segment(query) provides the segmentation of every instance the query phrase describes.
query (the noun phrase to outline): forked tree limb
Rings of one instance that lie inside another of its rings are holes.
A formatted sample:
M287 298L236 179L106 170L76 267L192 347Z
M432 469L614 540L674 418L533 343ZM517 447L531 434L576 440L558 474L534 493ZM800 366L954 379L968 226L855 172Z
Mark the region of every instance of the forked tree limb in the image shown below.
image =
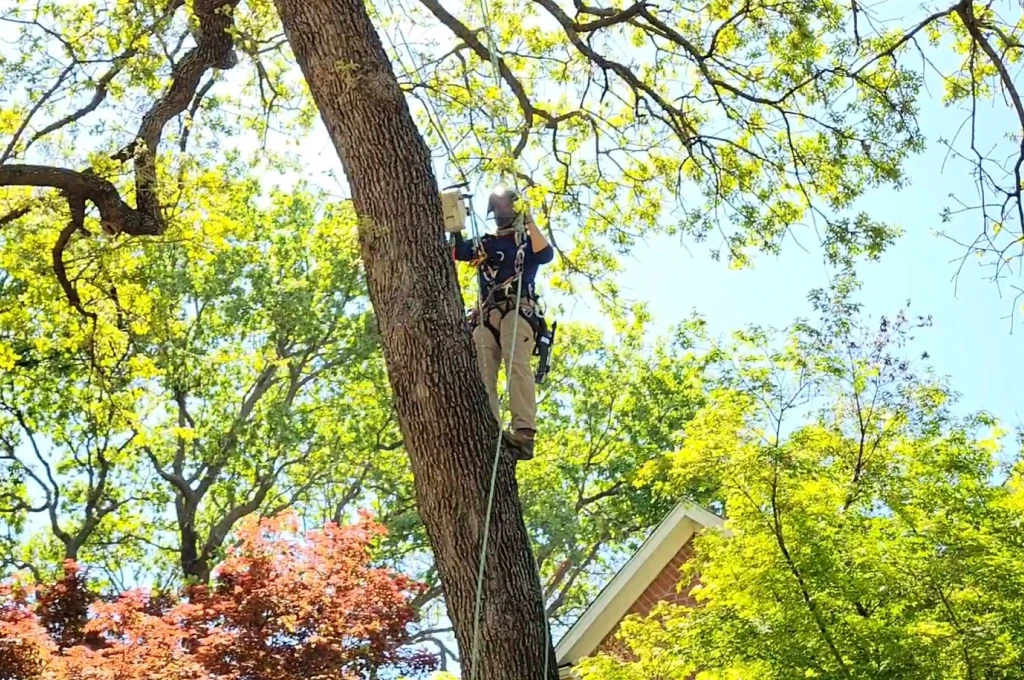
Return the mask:
M69 206L74 213L79 201L91 203L97 207L103 227L107 232L141 236L160 235L165 229L157 188L155 160L164 128L168 122L186 110L195 97L203 76L212 69L229 69L237 63L231 31L233 24L232 13L241 0L194 0L193 11L198 22L197 43L173 68L171 85L143 117L134 141L114 156L117 161L134 160L137 203L134 208L126 203L113 183L94 174L89 170L79 171L52 166L8 164L0 165L0 186L22 186L47 187L59 190L69 199ZM185 4L176 0L167 8L172 11ZM82 111L90 112L91 101Z
M52 250L53 270L70 304L83 315L96 321L95 313L87 310L68 275L63 255L76 232L83 232L87 204L92 203L99 212L101 226L107 233L137 236L154 236L164 233L165 221L160 204L155 161L165 125L205 95L207 87L197 93L204 75L212 69L230 69L237 63L232 32L234 11L241 0L193 0L193 12L198 23L196 43L172 69L171 84L143 117L135 139L113 158L122 162L133 160L136 195L136 207L126 203L113 183L88 169L81 171L45 165L0 164L0 185L58 189L67 200L70 216L68 224L61 232ZM116 58L110 70L100 78L93 97L85 106L37 133L30 141L36 141L40 136L83 117L97 108L105 98L111 81L136 53L135 48L130 48ZM171 0L155 28L185 4L182 0ZM4 217L4 224L28 213L16 211ZM17 134L2 159L8 159L17 139Z
M21 186L44 187L57 189L67 196L90 202L99 210L101 223L104 229L110 233L121 233L137 236L159 235L163 230L163 223L153 215L141 211L128 205L122 198L113 183L88 171L78 171L50 166L9 164L0 166L0 186Z

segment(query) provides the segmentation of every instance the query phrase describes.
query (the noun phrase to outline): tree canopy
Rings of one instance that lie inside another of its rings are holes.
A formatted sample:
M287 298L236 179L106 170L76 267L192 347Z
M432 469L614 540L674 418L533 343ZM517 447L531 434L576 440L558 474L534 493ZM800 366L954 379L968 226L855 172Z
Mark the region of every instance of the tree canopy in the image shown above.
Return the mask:
M997 469L987 414L954 415L954 391L884 354L904 328L891 320L879 339L844 347L859 320L844 298L822 303L823 326L799 325L777 346L762 328L742 333L736 346L713 346L698 317L657 338L642 306L626 308L617 289L621 258L649 235L674 235L740 267L811 238L837 268L883 257L902 229L871 213L871 190L908 184L907 161L931 143L946 145L966 188L932 211L950 223L948 234L999 278L1014 272L1024 244L1024 110L1016 85L1024 16L1010 0L907 3L848 0L664 0L600 5L542 0L471 2L392 0L368 8L441 176L484 186L505 176L521 186L560 254L546 288L558 302L596 294L611 330L583 323L561 324L556 371L539 396L543 431L536 459L517 470L523 513L539 566L545 609L556 628L572 622L617 564L684 494L727 514L743 531L741 539L703 538L695 567L704 575L707 606L625 629L639 662L595 661L592 678L645 677L642 673L813 673L888 677L1008 675L1021 645L1012 616L1021 596L1009 567L1021 555L1010 530L1020 509L1016 483L986 484ZM95 587L117 595L143 583L165 593L211 582L243 525L291 509L309 525L344 524L369 507L389 532L376 543L372 559L426 584L412 599L418 618L407 640L453 659L439 575L419 508L357 235L361 222L348 195L309 175L299 142L319 130L316 107L270 0L11 0L0 12L0 574L28 570L40 585L62 578L66 559L86 568ZM926 112L941 106L964 112L959 129L926 130ZM796 634L800 644L754 658L742 655L769 628L781 644ZM778 415L813 395L817 412L788 430ZM927 580L953 568L958 602L949 584L929 590ZM870 576L851 584L845 566L853 560ZM986 126L979 110L995 107L1000 125ZM471 271L461 269L462 290L470 298ZM658 651L667 643L686 652L667 658Z

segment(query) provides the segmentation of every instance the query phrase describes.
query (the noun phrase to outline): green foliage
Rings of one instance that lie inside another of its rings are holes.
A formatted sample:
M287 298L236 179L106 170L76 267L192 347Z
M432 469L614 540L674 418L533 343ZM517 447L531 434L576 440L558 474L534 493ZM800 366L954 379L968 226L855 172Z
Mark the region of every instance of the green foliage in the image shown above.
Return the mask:
M67 253L69 274L88 317L69 307L45 260L57 227L27 219L4 233L0 261L6 277L0 301L0 339L14 366L0 381L7 468L20 502L7 508L16 529L29 511L48 513L50 526L72 558L84 544L111 564L136 562L138 547L177 533L166 556L202 577L235 521L246 514L309 500L323 505L363 477L372 453L378 470L400 476L389 480L395 493L406 470L391 460L401 452L381 452L396 436L358 259L354 218L346 206L331 206L322 195L298 187L287 195L274 193L262 206L257 182L230 182L228 168L208 172L187 189L182 210L163 239L84 239L75 241Z
M1024 580L1019 566L1024 555L1020 531L1020 466L1007 477L999 459L1001 431L989 415L953 416L954 393L935 380L918 374L899 348L916 324L901 315L868 334L846 292L817 298L823 312L820 325L798 324L780 341L761 331L739 334L722 371L723 382L687 427L668 485L717 484L726 502L728 533L709 530L696 539L696 558L683 568L689 577L699 576L696 608L662 605L647 620L629 619L619 633L633 657L600 656L583 663L584 680L696 678L1018 678L1024 653ZM807 407L807 418L792 412Z
M526 520L533 533L551 612L566 623L590 602L615 559L636 548L648 529L657 524L678 500L679 490L664 494L651 483L651 467L665 467L676 436L704 401L704 359L693 351L694 333L683 329L676 336L646 348L646 326L641 322L628 328L612 341L594 327L567 325L557 347L557 370L549 387L541 393L540 407L542 430L535 461L519 466L518 475Z

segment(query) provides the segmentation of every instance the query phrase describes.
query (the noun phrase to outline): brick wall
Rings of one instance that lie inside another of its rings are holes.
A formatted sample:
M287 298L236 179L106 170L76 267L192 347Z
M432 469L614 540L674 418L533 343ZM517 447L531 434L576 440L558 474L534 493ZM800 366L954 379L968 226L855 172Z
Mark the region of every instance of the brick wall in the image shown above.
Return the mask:
M657 603L665 601L686 606L696 606L695 602L690 596L691 589L696 584L696 580L680 587L683 576L679 569L693 556L692 538L676 554L632 605L625 616L636 614L642 617L647 616ZM628 658L629 653L616 638L619 628L617 624L599 646L599 651Z

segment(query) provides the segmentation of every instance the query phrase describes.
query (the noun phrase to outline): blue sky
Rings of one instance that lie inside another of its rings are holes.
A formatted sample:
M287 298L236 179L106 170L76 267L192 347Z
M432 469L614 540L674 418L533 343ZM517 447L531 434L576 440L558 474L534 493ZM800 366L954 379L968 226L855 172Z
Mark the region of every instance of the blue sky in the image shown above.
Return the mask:
M951 280L964 249L935 233L945 227L962 238L972 237L980 227L980 216L972 214L958 218L952 225L941 225L940 212L951 192L973 199L974 188L965 164L947 164L945 172L939 172L946 150L933 140L942 133L950 137L962 119L960 111L942 110L923 116L922 124L929 136L929 150L907 166L912 185L902 190L884 189L871 192L861 203L875 218L896 222L906 232L877 263L864 263L858 271L864 285L858 298L871 316L891 315L909 300L911 313L933 316L933 326L918 333L915 349L929 352L935 373L948 376L954 389L963 395L961 407L968 410L988 409L1011 427L1024 423L1024 388L1017 360L1024 348L1024 315L1013 309L1014 292L1006 284L1024 285L1014 277L1003 283L1003 295L972 256L965 267L956 288ZM702 249L681 247L673 238L656 238L635 251L621 280L625 294L648 301L660 327L671 325L695 310L707 319L713 332L724 333L750 323L783 326L798 316L812 314L806 293L828 283L830 273L809 232L800 237L808 253L791 242L779 257L758 256L753 269L736 271L710 259ZM983 112L983 126L1010 131L1013 120L1001 113ZM1011 334L1010 314L1015 314L1015 332Z

